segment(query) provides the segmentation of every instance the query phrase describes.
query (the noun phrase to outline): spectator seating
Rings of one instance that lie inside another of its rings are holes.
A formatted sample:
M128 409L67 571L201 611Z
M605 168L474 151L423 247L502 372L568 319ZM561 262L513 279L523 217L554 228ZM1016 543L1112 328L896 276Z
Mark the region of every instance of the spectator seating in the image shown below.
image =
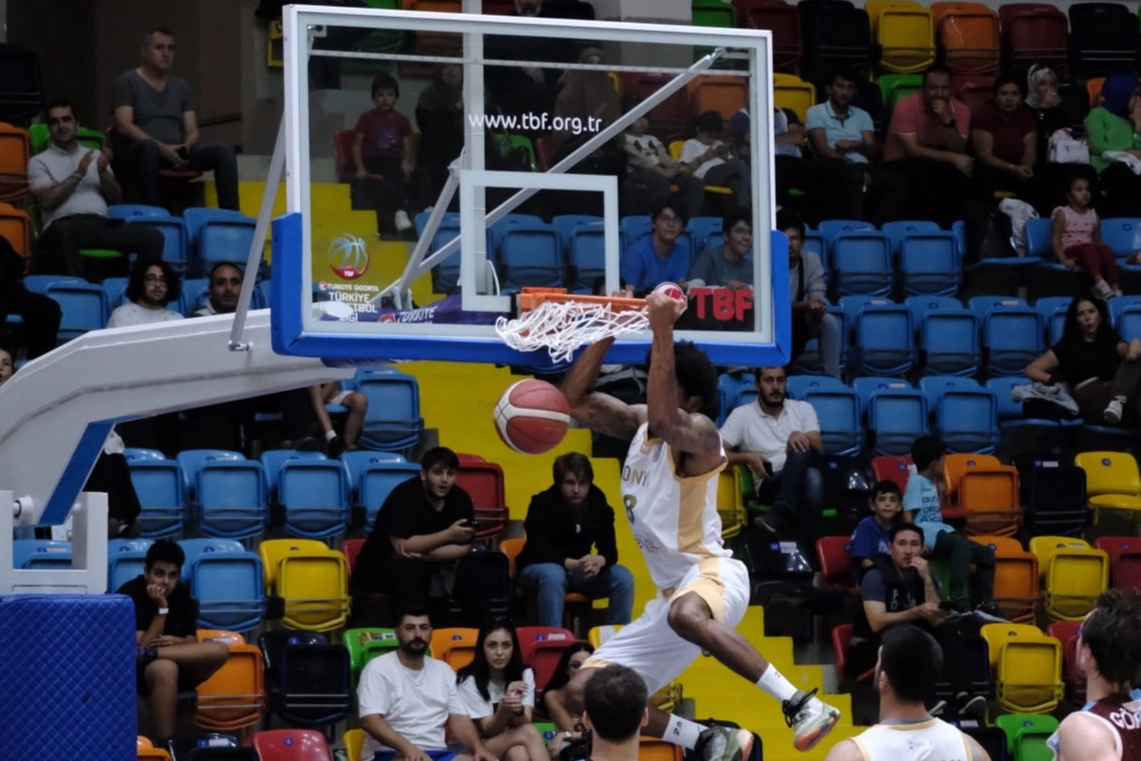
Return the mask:
M342 633L342 643L349 655L349 662L352 679L356 681L364 667L374 658L396 649L398 644L394 630L386 628L367 627L348 629Z
M920 73L935 62L935 21L931 10L909 0L870 0L866 7L871 23L872 33L880 50L879 66L883 71L898 73Z
M393 489L402 482L419 474L421 470L419 465L405 462L378 461L369 463L358 472L357 489L358 498L356 503L361 513L352 521L359 526L362 522L366 532L371 532L378 512Z
M691 81L687 87L693 115L698 115L707 111L717 111L727 123L740 109L748 105L747 81L744 77L723 75L702 75Z
M828 72L839 70L867 70L870 61L871 41L871 27L869 21L869 12L844 0L802 0L797 6L801 21L801 38L804 55L801 72L806 81L824 82L832 75Z
M858 592L853 579L852 545L850 537L842 536L826 536L816 540L816 552L824 582L829 588L852 593Z
M808 109L817 103L817 96L816 89L812 83L804 81L794 74L776 72L773 76L774 80L774 104L778 108L791 110L803 124L805 120Z
M62 317L58 334L58 339L61 344L92 330L102 329L110 316L106 294L100 286L80 281L51 282L43 290L43 294L50 297L58 303L62 311Z
M1006 711L1039 714L1048 713L1056 709L1063 695L1064 689L1061 677L1062 653L1061 643L1045 634L1035 626L1026 624L996 624L985 624L980 632L988 644L992 668L997 676L997 698L1000 706Z
M361 435L361 442L369 448L394 451L409 449L419 441L424 425L420 414L419 387L416 378L391 368L373 368L358 370L355 390L368 397L369 405Z
M1137 537L1121 536L1101 536L1096 539L1094 543L1095 548L1106 552L1110 562L1111 587L1122 588L1141 589L1141 541Z
M504 530L509 516L505 500L504 472L500 465L486 461L477 455L459 454L460 467L456 477L456 484L467 491L472 498L475 513L476 537L481 540L497 536Z
M171 460L127 457L131 478L142 508L138 521L141 536L153 539L178 535L184 528L184 501L183 470L178 462Z
M999 67L1001 46L999 15L984 4L969 2L937 2L930 7L934 15L939 44L942 49L945 62L954 74L973 75L997 73Z
M1110 510L1126 512L1132 517L1136 517L1141 509L1141 478L1136 461L1130 454L1119 452L1082 452L1075 457L1075 465L1085 471L1090 508L1096 525L1101 510Z
M191 208L184 211L183 218L187 226L190 243L197 251L198 273L205 275L214 263L228 261L246 262L253 238L256 221L233 210L210 208Z
M873 475L876 481L887 480L895 482L899 488L901 492L905 491L909 476L915 469L911 457L907 456L882 456L874 458L872 462Z
M151 543L148 539L109 539L108 544L108 591L115 592L125 583L143 574L145 565L145 554Z
M1092 609L1097 596L1108 588L1109 570L1109 557L1104 551L1091 548L1084 540L1067 537L1041 536L1031 537L1029 545L1030 551L1038 557L1040 577L1044 588L1043 603L1044 611L1051 620L1080 620Z
M1056 638L1063 646L1063 678L1070 695L1071 703L1078 706L1085 705L1085 679L1078 666L1077 659L1077 651L1081 622L1075 621L1057 621L1049 624L1046 628L1047 635Z
M72 550L70 542L42 539L15 539L13 550L13 567L19 569L56 569L72 567Z
M743 28L768 30L772 32L773 46L773 69L777 72L795 73L802 57L802 47L800 29L800 19L796 7L783 0L734 0L738 25Z
M1000 26L1002 31L1003 45L1009 65L1021 71L1036 63L1048 66L1056 71L1067 66L1069 45L1068 18L1055 5L1042 3L1009 3L999 6Z
M264 671L270 712L289 724L304 727L322 727L334 724L347 717L353 705L353 696L350 672L350 654L343 644L328 644L324 635L313 632L302 633L280 630L262 633L258 641L264 660Z
M196 465L183 463L188 483L192 484L191 497L187 501L192 517L191 522L201 535L226 538L247 539L262 533L268 524L266 473L260 463L239 457L207 455ZM179 456L180 460L189 453L183 452ZM206 454L212 450L195 450Z
M19 255L28 256L32 255L33 228L31 218L26 212L7 203L0 202L0 236L5 237Z
M240 631L252 631L260 625L265 615L265 605L262 561L256 553L246 551L237 540L217 539L187 539L180 542L186 554L184 577L188 582L199 605L199 625L207 628Z
M280 507L286 532L293 536L315 539L332 537L344 532L350 523L350 479L345 465L337 460L310 458L293 458L283 462L277 474L277 503Z
M261 652L257 646L247 644L242 636L231 631L199 629L197 633L199 642L220 640L228 642L230 653L227 662L207 680L198 685L195 718L197 725L206 729L225 732L234 731L257 725L264 717L266 706L263 673L263 661Z
M1029 484L1026 502L1025 526L1032 535L1050 535L1079 536L1089 524L1089 512L1086 472L1081 467L1064 465L1054 458L1045 458L1032 455L1023 460L1024 466L1020 471L1022 480Z
M456 671L470 664L474 659L475 649L478 644L478 630L470 628L439 628L433 630L430 646L432 657L444 661Z
M252 736L252 746L262 760L293 761L324 761L332 756L325 737L322 733L312 729L277 729L259 731Z
M1069 71L1072 76L1081 79L1103 76L1122 67L1133 67L1136 62L1136 52L1141 44L1137 21L1131 10L1124 5L1115 3L1081 2L1068 7L1070 26L1070 50Z
M324 542L310 539L276 539L262 541L258 548L264 570L265 588L268 605L272 613L280 613L284 624L288 628L310 631L331 631L342 627L347 619L350 606L348 591L348 565L344 555L329 548Z
M1053 755L1053 749L1047 745L1047 739L1057 731L1059 723L1055 717L1046 715L1010 714L996 717L995 723L1006 735L1010 749L1016 759L1035 759Z
M30 139L27 130L0 121L0 202L14 202L22 200L29 194L27 168L31 156Z
M874 435L874 450L877 454L900 455L908 453L912 442L928 430L928 412L926 399L922 392L910 389L889 389L874 392L869 399L867 408L868 424Z
M972 541L990 547L995 554L996 564L994 590L994 599L1003 616L1014 622L1034 623L1040 603L1038 560L1036 555L1025 550L1017 540L1011 537L978 535L971 537Z
M831 639L836 655L836 669L841 680L846 679L847 658L854 629L854 624L842 624L833 628L831 632ZM873 666L856 677L856 683L866 683L870 681L875 670Z

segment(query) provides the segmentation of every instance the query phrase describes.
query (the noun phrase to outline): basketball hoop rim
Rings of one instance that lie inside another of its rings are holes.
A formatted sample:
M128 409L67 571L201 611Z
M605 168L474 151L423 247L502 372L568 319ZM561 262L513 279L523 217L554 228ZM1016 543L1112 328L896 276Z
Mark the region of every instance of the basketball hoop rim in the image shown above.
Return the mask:
M569 293L564 288L548 288L524 287L516 297L517 307L520 314L535 310L547 302L560 303L580 303L586 305L608 306L612 312L642 311L646 306L646 300L632 297L602 296Z

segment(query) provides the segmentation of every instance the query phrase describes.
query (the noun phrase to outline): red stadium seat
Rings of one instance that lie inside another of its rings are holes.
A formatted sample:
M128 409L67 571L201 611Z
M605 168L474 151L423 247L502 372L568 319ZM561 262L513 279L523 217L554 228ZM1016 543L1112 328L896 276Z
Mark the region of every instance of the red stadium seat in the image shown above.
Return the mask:
M976 114L993 102L995 93L994 92L995 77L982 75L956 75L951 78L951 90L955 97L967 104L972 114Z
M1028 70L1032 64L1039 63L1052 68L1060 77L1065 76L1065 70L1068 60L1069 33L1067 15L1054 5L1037 3L1013 3L1002 5L998 8L1004 47L1012 69L1021 72Z
M819 538L816 543L816 550L824 582L831 588L851 592L857 591L852 578L853 568L850 537L842 536L829 536Z
M290 729L279 729L259 732L253 735L252 744L263 761L328 761L332 756L324 735L314 730Z
M354 130L339 130L334 133L334 142L338 180L342 183L351 183L356 177L356 170L354 166L353 151L353 145L356 133Z
M842 624L832 629L831 638L835 650L837 671L841 679L844 678L848 652L855 625L849 624ZM870 681L874 668L867 670L859 675L856 680L858 683Z
M905 489L913 466L910 456L880 456L873 459L872 464L873 474L876 481L887 480L895 482L903 493Z
M1071 691L1071 702L1076 705L1083 705L1085 701L1085 681L1078 667L1077 660L1077 647L1081 621L1059 621L1049 624L1046 630L1047 635L1055 638L1062 644L1063 652L1063 678Z
M783 0L734 0L734 5L737 11L738 27L754 29L766 29L772 31L773 47L773 68L775 72L796 73L802 56L802 45L799 14L796 7Z
M576 641L575 633L570 630L562 627L528 626L516 627L516 634L519 640L521 652L524 664L530 666L533 652L537 643L544 642L555 642L566 643Z
M1111 567L1111 586L1117 588L1124 588L1141 589L1141 538L1126 536L1104 536L1096 539L1094 543L1095 547L1106 552L1110 559Z
M488 462L477 456L460 454L460 468L456 478L456 484L467 491L471 496L474 507L476 526L476 537L481 539L497 537L504 531L509 514L505 501L504 475L501 465Z

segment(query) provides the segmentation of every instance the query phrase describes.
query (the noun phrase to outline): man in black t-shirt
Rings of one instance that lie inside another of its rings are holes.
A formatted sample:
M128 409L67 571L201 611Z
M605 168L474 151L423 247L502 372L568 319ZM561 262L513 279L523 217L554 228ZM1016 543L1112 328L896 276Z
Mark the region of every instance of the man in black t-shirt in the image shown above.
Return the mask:
M174 733L178 691L192 689L224 665L229 655L228 645L217 642L197 642L198 604L178 579L186 557L180 546L170 540L160 540L153 543L146 554L144 574L122 585L117 592L132 598L135 609L137 656L137 683L140 694L149 695L156 740L164 742Z
M394 609L401 609L409 604L446 600L453 590L456 562L470 551L474 535L474 509L470 494L455 485L460 460L452 450L437 446L425 453L421 460L421 474L398 485L388 496L378 512L372 531L362 549L352 576L353 585L359 591L388 593Z

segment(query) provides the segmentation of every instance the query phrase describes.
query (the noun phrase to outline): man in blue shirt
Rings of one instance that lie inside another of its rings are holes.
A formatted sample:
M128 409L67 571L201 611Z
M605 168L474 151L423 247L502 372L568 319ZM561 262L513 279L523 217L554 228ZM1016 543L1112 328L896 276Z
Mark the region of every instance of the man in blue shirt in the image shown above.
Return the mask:
M861 200L872 208L868 217L878 224L903 218L905 210L906 180L902 175L871 165L879 162L883 146L876 141L874 123L868 112L851 104L858 88L856 75L838 71L827 86L828 100L809 109L806 115L806 129L810 145L819 159L829 161L842 161L861 172L866 189L861 187Z
M988 616L998 616L999 612L993 601L993 592L995 573L995 554L989 547L979 544L956 532L953 527L943 522L941 510L941 494L937 484L942 482L946 448L944 442L936 436L927 435L917 438L910 449L917 472L909 478L903 499L905 520L918 526L923 532L926 548L933 559L950 561L950 590L951 602L955 610L965 612L972 609L972 597L975 604L974 609ZM973 563L976 567L975 575L971 577L970 568Z
M652 222L651 233L630 244L622 256L620 271L626 290L639 297L651 291L662 282L672 282L686 289L688 285L686 279L691 263L691 253L688 247L677 240L687 223L688 215L687 210L673 198L667 197L653 202L650 214Z

